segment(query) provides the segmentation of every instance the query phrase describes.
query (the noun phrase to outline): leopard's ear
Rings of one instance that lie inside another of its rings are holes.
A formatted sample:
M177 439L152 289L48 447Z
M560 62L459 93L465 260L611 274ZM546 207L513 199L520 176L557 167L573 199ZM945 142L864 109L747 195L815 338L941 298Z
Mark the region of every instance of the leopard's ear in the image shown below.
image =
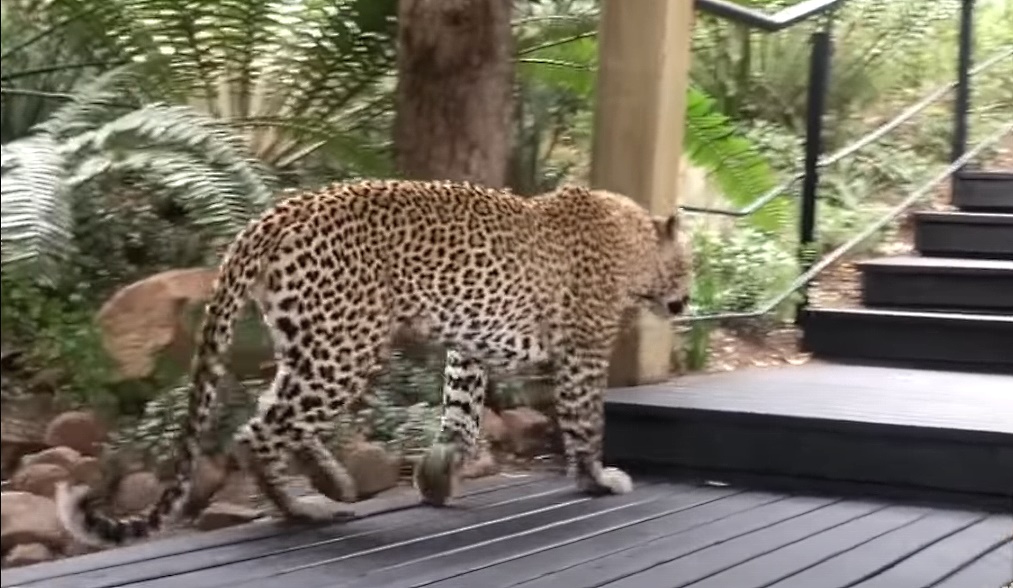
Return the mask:
M654 217L654 224L660 238L664 240L675 240L680 226L680 218L677 213L663 217Z

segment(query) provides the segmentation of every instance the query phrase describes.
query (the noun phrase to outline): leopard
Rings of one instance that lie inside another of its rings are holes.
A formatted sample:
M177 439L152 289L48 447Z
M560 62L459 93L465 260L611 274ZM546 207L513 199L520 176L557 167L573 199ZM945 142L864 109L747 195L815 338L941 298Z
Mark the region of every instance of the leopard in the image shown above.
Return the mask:
M570 183L531 197L466 181L372 179L340 182L282 197L242 229L226 248L197 336L190 374L187 415L179 435L172 474L157 500L139 515L118 517L103 510L100 492L64 483L56 491L60 519L73 536L87 545L116 545L148 537L192 510L194 476L202 445L217 410L217 387L228 373L227 358L237 318L252 299L273 342L275 374L251 416L234 434L232 454L285 520L339 521L355 515L346 505L357 500L355 480L327 445L341 416L363 397L383 370L399 337L430 341L445 349L441 414L437 436L413 469L412 481L423 505L443 506L458 494L462 469L476 456L490 374L540 367L552 376L555 418L568 473L581 493L622 494L633 491L632 477L622 469L603 465L604 399L611 359L628 313L644 309L666 320L684 313L691 300L692 257L679 212L657 215L624 194ZM316 500L294 496L284 486L284 471L294 460L316 491Z

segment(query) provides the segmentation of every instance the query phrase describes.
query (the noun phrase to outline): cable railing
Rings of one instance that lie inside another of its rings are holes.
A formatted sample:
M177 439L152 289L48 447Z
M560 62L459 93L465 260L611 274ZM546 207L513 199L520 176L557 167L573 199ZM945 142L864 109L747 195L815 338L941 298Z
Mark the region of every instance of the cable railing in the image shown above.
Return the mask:
M952 81L936 89L889 120L851 143L826 156L821 156L816 164L818 169L829 167L875 144L896 129L951 93L957 87L957 81ZM764 193L748 204L738 209L732 209L685 205L680 206L681 210L688 212L741 218L751 216L778 197L786 193L805 176L805 172L799 171ZM1000 50L969 71L969 75L972 77L993 67L1004 59L1013 58L1013 43L1009 46Z
M683 316L672 321L679 323L760 317L772 311L798 291L802 290L802 300L796 310L796 320L801 319L809 303L808 286L814 278L928 194L943 181L951 179L975 157L1013 131L1013 125L1006 126L968 151L967 146L971 78L1013 56L1013 45L1004 48L972 68L972 48L974 0L961 0L959 41L956 80L935 90L894 117L851 143L826 156L822 153L823 141L823 121L830 77L830 61L833 47L831 29L834 12L849 0L808 0L783 9L772 15L724 0L695 0L695 9L765 32L776 32L819 16L826 16L822 27L810 35L809 77L806 100L806 133L802 171L798 172L738 210L691 206L680 207L687 212L736 217L750 216L790 190L801 180L798 256L802 272L784 291L752 311ZM852 156L880 140L951 92L955 92L953 126L949 166L910 194L904 200L851 239L816 262L811 254L816 238L817 197L820 170Z

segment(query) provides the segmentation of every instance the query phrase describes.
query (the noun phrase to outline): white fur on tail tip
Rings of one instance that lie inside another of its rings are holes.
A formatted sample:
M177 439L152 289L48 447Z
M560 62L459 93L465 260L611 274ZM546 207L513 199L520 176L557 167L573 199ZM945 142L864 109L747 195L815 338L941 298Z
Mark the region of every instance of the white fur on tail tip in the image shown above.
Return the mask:
M82 508L82 503L89 491L88 485L80 485L71 488L66 481L62 481L57 484L55 494L58 517L65 528L73 538L80 542L93 547L104 547L108 544L87 531L84 522L84 514Z
M616 467L604 467L601 472L601 478L600 482L614 494L625 494L630 493L633 489L633 482L631 478L627 473Z

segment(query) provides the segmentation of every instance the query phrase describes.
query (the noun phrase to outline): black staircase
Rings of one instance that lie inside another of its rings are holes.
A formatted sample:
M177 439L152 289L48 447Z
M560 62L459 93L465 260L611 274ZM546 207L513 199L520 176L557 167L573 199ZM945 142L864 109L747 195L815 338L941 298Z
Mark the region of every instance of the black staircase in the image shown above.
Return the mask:
M959 175L954 183L954 211L915 213L915 244L917 255L869 260L858 265L862 276L862 309L807 309L804 320L804 346L819 358L857 360L889 360L920 364L946 365L998 372L1013 372L1013 173L993 172L973 172L965 176Z

